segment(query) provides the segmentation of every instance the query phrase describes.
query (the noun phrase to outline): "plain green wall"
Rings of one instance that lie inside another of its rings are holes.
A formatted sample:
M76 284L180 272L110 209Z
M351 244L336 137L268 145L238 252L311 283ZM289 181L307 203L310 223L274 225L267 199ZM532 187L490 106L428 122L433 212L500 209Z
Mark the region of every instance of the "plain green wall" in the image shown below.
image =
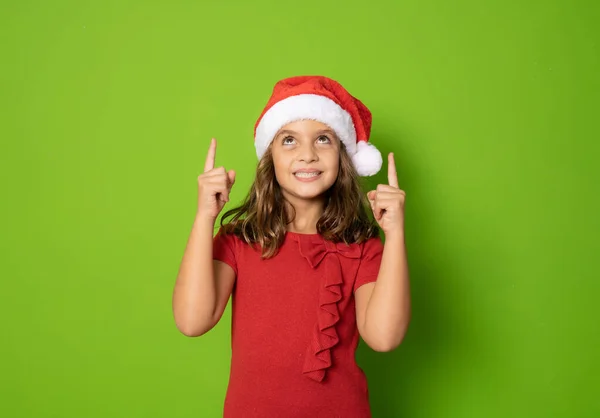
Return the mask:
M217 163L239 172L232 200L243 198L254 175L253 125L277 79L297 74L321 74L336 78L370 107L374 116L372 141L385 153L395 151L401 188L407 191L406 228L414 305L413 322L403 345L394 353L374 353L362 344L357 358L369 377L374 417L449 418L480 417L599 417L600 363L598 257L598 127L600 71L597 1L586 1L312 1L288 3L281 1L115 1L4 1L0 9L1 156L2 206L0 417L219 417L228 379L230 311L206 337L189 339L177 332L171 315L171 292L196 208L197 182L211 136L219 140ZM386 180L385 171L369 181L369 187Z

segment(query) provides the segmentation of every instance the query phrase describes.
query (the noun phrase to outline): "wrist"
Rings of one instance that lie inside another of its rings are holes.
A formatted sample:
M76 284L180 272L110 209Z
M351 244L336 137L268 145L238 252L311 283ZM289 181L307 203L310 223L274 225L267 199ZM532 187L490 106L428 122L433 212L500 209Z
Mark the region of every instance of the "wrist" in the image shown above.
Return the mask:
M205 226L209 226L213 229L216 223L217 219L217 218L205 213L201 212L197 212L195 216L194 223L200 225Z
M386 240L399 240L404 241L405 237L404 229L402 228L400 229L395 229L390 231L386 231L385 234Z

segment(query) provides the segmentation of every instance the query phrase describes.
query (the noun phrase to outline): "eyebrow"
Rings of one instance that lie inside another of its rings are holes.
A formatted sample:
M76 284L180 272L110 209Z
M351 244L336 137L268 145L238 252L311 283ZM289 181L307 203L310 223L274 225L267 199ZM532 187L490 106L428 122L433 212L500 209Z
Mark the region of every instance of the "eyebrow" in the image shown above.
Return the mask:
M329 129L323 129L325 130L321 130L316 133L319 134L323 134L325 133L330 134L335 136L335 132Z
M329 129L323 129L325 130L320 130L315 133L318 135L327 133L333 136L335 136L335 132ZM284 130L279 132L278 136L284 135L285 134L289 134L296 135L299 133L298 132L291 130Z

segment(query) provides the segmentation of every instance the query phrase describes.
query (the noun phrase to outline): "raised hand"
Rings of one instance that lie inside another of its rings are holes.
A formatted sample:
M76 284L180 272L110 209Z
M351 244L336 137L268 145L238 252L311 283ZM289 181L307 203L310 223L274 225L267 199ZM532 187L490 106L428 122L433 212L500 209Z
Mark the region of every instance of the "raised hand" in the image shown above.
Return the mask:
M229 200L229 193L235 181L235 171L231 170L227 172L223 166L215 168L216 146L216 140L212 138L205 162L204 171L198 178L198 214L202 216L206 216L216 221L217 216Z
M393 233L404 234L404 206L406 193L399 189L396 168L393 153L389 153L388 158L388 184L379 184L375 190L369 191L367 195L376 220L386 235Z

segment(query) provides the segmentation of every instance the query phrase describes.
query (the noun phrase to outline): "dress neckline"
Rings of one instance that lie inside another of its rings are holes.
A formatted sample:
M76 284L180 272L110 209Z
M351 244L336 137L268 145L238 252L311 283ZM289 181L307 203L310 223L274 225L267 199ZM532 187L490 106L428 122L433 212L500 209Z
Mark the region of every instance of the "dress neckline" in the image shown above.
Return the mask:
M301 233L290 231L286 231L286 235L287 234L293 237L318 237L321 235L318 233Z

